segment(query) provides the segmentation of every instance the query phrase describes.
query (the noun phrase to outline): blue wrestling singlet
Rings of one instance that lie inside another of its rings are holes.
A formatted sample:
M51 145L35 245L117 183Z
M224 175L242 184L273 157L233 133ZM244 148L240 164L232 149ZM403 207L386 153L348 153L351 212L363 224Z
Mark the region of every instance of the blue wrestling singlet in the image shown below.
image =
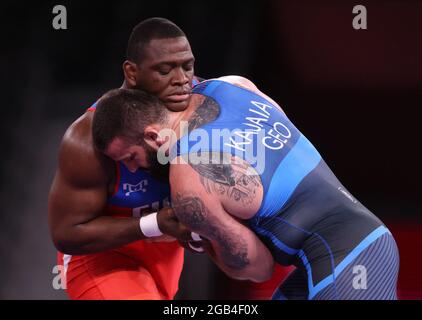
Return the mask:
M283 265L294 265L298 267L275 292L274 299L396 299L396 290L399 262L397 246L391 234L381 221L351 195L335 176L316 149L278 107L254 92L220 80L210 80L201 83L194 88L193 93L205 96L203 104L208 102L218 106L219 114L214 120L195 129L178 141L177 155L192 154L198 150L198 137L206 131L209 141L202 144L199 150L230 153L247 161L260 176L264 191L264 197L259 211L248 222L250 227L269 248L277 262Z

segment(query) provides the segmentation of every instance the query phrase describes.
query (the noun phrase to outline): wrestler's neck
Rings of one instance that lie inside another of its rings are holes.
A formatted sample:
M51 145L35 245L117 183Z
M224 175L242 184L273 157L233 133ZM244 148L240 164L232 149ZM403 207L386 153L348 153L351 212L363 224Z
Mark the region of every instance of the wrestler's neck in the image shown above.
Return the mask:
M128 84L128 82L126 81L127 80L125 79L122 84L120 88L123 89L133 89L135 88Z
M187 125L193 113L195 112L199 105L199 101L201 100L201 96L196 94L192 94L189 101L188 107L184 111L174 112L170 111L168 117L169 115L168 122L168 128L174 131L178 140L184 135L188 133L186 131L187 129Z
M188 107L183 111L176 112L172 111L168 111L166 123L161 126L160 130L171 130L171 136L168 132L164 134L168 137L165 143L168 143L166 153L171 150L173 146L180 138L188 133L188 122L190 118L197 108L198 106L197 95L192 95L189 102Z

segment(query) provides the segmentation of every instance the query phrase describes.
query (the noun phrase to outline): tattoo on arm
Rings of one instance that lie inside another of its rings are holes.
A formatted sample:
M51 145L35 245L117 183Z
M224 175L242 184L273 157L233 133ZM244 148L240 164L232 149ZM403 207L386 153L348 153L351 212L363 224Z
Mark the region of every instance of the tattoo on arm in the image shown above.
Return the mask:
M214 120L218 117L220 110L219 106L212 98L206 97L202 103L193 113L190 117L188 123L188 128L189 132L190 132L199 127Z
M236 235L232 235L229 230L225 230L220 227L217 227L203 201L197 196L178 193L173 201L173 208L178 219L189 228L200 232L211 239L214 239L218 243L221 250L221 256L225 264L231 268L236 269L241 269L245 267L249 264L247 243L245 239Z
M204 163L195 164L189 163L195 171L199 173L201 182L204 186L208 193L216 193L219 195L226 195L236 201L240 202L244 205L250 205L253 201L256 195L257 188L261 186L260 177L255 173L251 173L245 163L233 163L229 160L223 158L228 156L226 154L218 153L208 153L210 159ZM219 105L211 98L207 97L191 116L189 120L189 124L188 128L190 132L198 127L214 120L218 117L220 110Z
M260 178L255 172L252 173L246 163L233 162L228 164L224 164L225 159L221 159L221 154L217 153L210 153L208 164L198 163L200 164L194 164L190 163L190 165L200 176L200 181L204 186L208 193L215 193L222 196L225 195L238 202L240 201L243 205L250 205L256 197L256 192L261 185ZM215 155L219 155L219 159L215 159Z

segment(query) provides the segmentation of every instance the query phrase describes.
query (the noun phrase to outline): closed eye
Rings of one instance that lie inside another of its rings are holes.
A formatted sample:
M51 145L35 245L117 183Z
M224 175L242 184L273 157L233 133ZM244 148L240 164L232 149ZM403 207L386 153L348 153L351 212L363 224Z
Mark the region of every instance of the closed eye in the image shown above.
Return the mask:
M170 73L170 69L165 69L167 70L158 70L159 74L162 75L168 75Z
M183 67L185 71L191 71L193 68L193 64L189 63L191 64L184 65Z

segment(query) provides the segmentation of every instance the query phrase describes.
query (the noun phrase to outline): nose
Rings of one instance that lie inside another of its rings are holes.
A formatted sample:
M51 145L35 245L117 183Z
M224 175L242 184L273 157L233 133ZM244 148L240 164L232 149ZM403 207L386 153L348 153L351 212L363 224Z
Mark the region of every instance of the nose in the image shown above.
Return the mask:
M189 82L189 78L186 71L181 67L180 68L176 68L175 73L173 80L173 84L178 85L184 85L188 83Z

